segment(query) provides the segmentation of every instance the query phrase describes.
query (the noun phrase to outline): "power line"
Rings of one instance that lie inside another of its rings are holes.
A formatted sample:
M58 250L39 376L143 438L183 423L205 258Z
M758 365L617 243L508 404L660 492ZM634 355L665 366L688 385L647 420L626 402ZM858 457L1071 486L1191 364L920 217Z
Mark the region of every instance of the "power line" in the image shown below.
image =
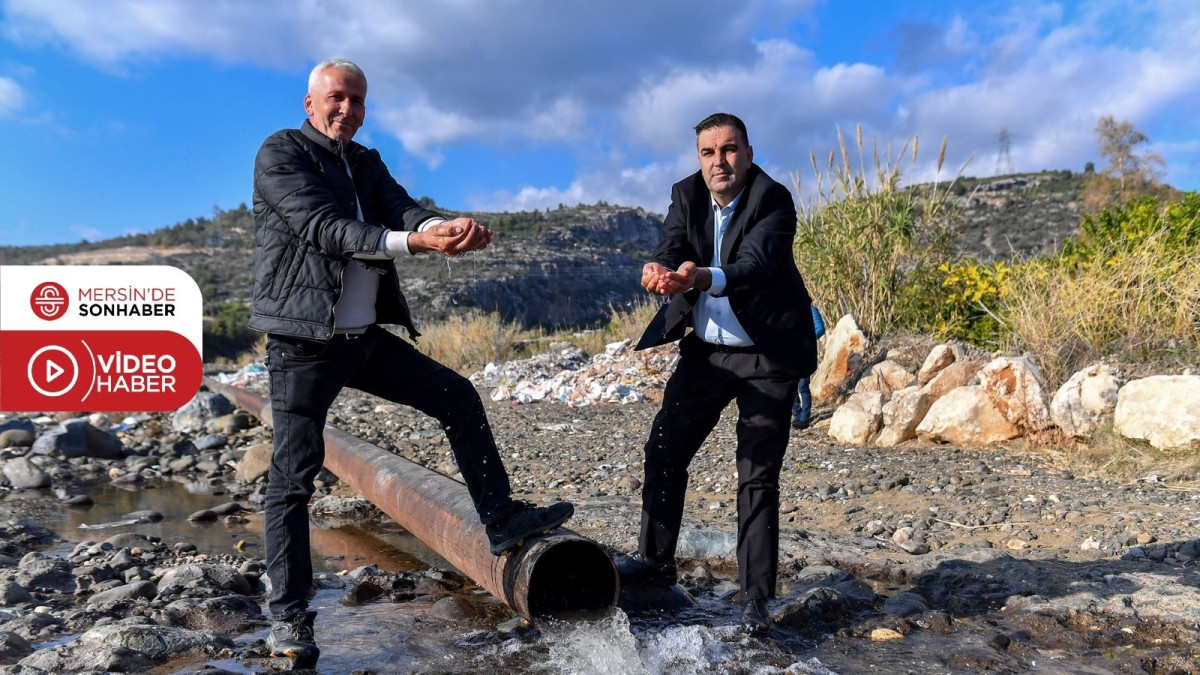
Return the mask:
M1011 136L1006 125L1001 128L999 135L999 147L996 160L996 165L994 175L1003 175L1016 173L1013 163L1010 150L1011 148Z

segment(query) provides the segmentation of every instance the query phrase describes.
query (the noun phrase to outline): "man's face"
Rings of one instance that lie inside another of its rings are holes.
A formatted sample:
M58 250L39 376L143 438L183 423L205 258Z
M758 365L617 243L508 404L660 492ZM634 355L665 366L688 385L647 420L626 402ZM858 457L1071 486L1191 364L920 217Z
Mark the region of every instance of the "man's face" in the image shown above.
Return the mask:
M719 126L702 130L697 138L698 157L703 178L708 188L720 206L724 207L738 195L744 186L746 176L753 160L753 149L743 142L741 135L734 126Z
M367 86L365 81L352 73L341 69L327 68L320 72L315 84L305 96L304 107L310 122L316 129L331 138L343 141L351 140L364 121Z

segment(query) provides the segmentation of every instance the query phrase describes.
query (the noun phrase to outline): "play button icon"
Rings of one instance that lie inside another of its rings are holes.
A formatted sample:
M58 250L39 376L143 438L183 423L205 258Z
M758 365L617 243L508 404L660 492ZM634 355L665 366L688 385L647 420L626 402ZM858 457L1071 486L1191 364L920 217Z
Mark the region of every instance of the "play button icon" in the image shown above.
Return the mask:
M28 361L27 374L29 384L39 393L48 397L61 396L71 390L77 382L79 373L78 364L73 354L65 348L57 345L47 345L37 350Z

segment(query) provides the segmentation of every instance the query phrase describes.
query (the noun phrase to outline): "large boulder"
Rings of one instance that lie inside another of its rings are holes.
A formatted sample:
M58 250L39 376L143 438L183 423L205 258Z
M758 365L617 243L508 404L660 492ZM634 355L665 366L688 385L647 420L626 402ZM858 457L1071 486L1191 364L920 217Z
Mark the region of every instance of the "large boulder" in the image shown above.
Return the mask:
M933 400L924 387L910 386L893 393L891 398L882 408L882 430L875 440L875 445L882 447L894 446L917 437L916 429L927 413Z
M1073 374L1058 390L1051 401L1050 411L1053 422L1067 435L1078 438L1085 438L1091 435L1105 418L1116 408L1120 386L1120 380L1115 370L1107 364L1102 363L1092 365Z
M1120 388L1114 414L1114 428L1121 436L1147 441L1155 447L1163 450L1174 449L1200 448L1200 376L1186 375L1182 376L1155 376L1128 382Z
M859 380L854 389L855 393L866 392L881 392L885 400L890 399L893 392L915 383L915 376L898 363L892 360L886 360L876 364Z
M49 455L56 454L67 458L84 456L105 459L114 459L122 457L124 453L123 443L115 435L95 427L84 417L63 422L54 429L40 436L33 445L32 453Z
M925 442L942 443L965 446L980 446L1013 438L1020 435L1020 430L1005 417L982 386L966 386L957 388L935 401L917 428L918 437Z
M837 408L831 419L828 434L839 442L855 445L867 445L872 441L879 430L882 419L882 409L884 401L884 393L877 391L855 393L841 406Z
M71 565L65 560L38 552L30 552L23 556L19 562L16 580L22 587L32 591L68 593L73 593L77 588L76 580L72 573Z
M169 589L184 589L199 588L211 590L219 590L248 595L252 590L246 579L233 567L220 564L186 564L171 569L164 574L157 584L160 595Z
M1044 390L1043 379L1039 369L1028 359L1021 357L999 357L986 364L978 373L980 384L1007 420L1024 432L1040 431L1050 426L1052 422Z
M0 424L0 449L11 447L30 447L36 439L36 428L31 421L24 419L14 419Z
M235 475L235 479L240 483L247 484L254 482L268 473L274 446L270 443L262 443L249 447L238 463Z
M846 380L852 375L860 371L864 354L869 346L869 342L851 315L845 315L838 322L832 331L827 334L824 356L810 382L810 386L814 401L819 403L834 397L845 388Z

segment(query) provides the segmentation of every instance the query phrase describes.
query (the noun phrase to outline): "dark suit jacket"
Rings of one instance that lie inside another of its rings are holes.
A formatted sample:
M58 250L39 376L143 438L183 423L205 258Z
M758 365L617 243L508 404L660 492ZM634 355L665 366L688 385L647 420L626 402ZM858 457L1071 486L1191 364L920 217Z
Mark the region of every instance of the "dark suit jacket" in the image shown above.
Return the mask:
M791 252L798 219L790 192L755 165L750 166L742 196L723 237L720 261L727 283L722 295L728 296L732 310L751 339L764 355L804 378L816 370L816 344L808 294ZM672 186L672 201L664 223L662 237L651 259L673 270L689 259L698 266L710 266L713 253L713 214L710 194L699 171ZM640 339L637 350L681 339L691 322L692 311L701 291L694 290L676 295L656 315Z

